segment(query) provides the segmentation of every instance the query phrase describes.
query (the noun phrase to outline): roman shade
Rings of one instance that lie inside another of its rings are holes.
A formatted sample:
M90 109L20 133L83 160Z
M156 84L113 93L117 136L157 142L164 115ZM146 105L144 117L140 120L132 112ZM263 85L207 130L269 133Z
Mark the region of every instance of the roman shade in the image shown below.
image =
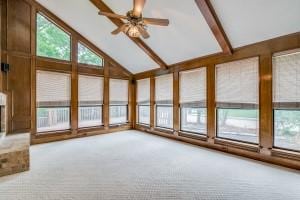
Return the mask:
M40 107L66 107L70 106L71 92L71 78L70 74L44 71L37 71L36 84L36 96L37 106Z
M149 105L150 103L150 79L148 78L146 79L138 80L137 83L137 103L141 105Z
M109 86L110 90L109 91L110 101L110 105L127 105L128 103L128 80L114 79L110 79Z
M102 105L103 103L103 78L101 77L91 76L79 75L78 84L78 95L79 105L81 106L85 106L94 105L92 106L98 105Z
M155 80L155 100L156 104L173 104L173 74L167 74L169 75L164 75L156 77Z
M257 56L253 58L245 59L237 61L216 65L216 99L217 107L226 108L257 108L259 103L258 93L259 85L259 75L258 71L259 67L259 60Z
M184 107L184 106L201 107L206 107L206 69L205 67L194 70L192 70L180 72L180 105Z
M273 56L273 103L275 108L300 108L300 51L299 49L290 51L280 53Z

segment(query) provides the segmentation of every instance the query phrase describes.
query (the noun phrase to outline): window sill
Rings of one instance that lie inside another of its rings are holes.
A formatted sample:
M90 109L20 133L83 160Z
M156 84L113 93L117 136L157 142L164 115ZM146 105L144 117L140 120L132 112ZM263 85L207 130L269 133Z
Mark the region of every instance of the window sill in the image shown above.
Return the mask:
M215 138L214 143L217 144L226 146L231 147L233 147L249 151L256 152L258 153L259 151L259 147L258 145L246 143L235 141L224 139L219 138Z
M278 157L291 159L295 160L300 161L300 153L298 152L297 152L286 150L275 148L274 147L271 151L271 155L274 156Z
M124 126L129 125L131 124L128 122L124 122L126 123L113 124L109 124L109 127L112 128Z
M137 126L145 128L150 128L150 125L146 124L136 123L136 127Z
M208 136L203 134L192 133L192 132L179 131L178 135L182 137L183 137L199 140L206 141L208 140Z
M43 132L36 132L36 134L35 134L37 138L48 137L62 135L67 135L72 134L72 133L71 129L68 129L66 130L51 131Z
M173 136L174 133L172 129L163 128L159 127L155 127L154 130L157 131L169 134L172 134Z
M104 129L104 125L99 126L87 127L79 127L78 129L78 133L87 132L92 131L103 130Z

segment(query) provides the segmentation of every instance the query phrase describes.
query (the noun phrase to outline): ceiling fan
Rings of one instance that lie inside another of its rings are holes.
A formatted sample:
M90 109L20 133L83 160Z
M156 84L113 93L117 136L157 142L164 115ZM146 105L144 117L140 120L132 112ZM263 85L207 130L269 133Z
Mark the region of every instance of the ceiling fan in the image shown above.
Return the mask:
M147 31L147 25L169 26L169 21L168 19L148 18L144 18L142 14L142 11L145 5L146 1L147 0L134 0L134 5L133 10L127 12L126 16L122 15L114 14L115 13L101 12L100 10L99 15L101 15L106 16L111 18L115 18L127 20L127 22L122 25L112 32L113 35L120 34L118 33L123 32L131 37L138 37L142 36L145 39L149 38L150 36L148 32Z

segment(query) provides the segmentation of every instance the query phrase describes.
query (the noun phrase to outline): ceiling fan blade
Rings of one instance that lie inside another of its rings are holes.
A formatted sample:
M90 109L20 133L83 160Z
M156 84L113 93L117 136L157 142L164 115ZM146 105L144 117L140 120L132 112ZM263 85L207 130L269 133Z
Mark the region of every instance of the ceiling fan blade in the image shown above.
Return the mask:
M146 39L150 37L149 33L146 31L144 27L138 25L137 27L140 33L144 39Z
M97 14L105 16L112 18L127 19L127 17L125 16L112 13L104 12L99 11L99 13Z
M146 24L155 25L164 26L168 26L169 24L169 20L167 19L151 18L143 18L144 23Z
M133 16L138 17L140 17L143 9L145 5L146 1L147 0L134 0Z
M123 25L119 27L115 30L111 32L111 34L116 35L120 33L121 32L125 32L126 33L128 29L128 24L123 24Z

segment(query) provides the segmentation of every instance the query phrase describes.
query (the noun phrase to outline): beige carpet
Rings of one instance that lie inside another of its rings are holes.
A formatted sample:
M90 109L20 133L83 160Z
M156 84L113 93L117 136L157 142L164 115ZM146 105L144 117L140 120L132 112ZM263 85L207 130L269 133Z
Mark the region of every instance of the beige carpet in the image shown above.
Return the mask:
M300 200L300 176L299 172L254 161L182 143L136 131L125 131L116 133L33 146L31 148L31 171L6 177L0 178L0 200L79 200L112 199L204 199L212 200L217 199L240 200Z

